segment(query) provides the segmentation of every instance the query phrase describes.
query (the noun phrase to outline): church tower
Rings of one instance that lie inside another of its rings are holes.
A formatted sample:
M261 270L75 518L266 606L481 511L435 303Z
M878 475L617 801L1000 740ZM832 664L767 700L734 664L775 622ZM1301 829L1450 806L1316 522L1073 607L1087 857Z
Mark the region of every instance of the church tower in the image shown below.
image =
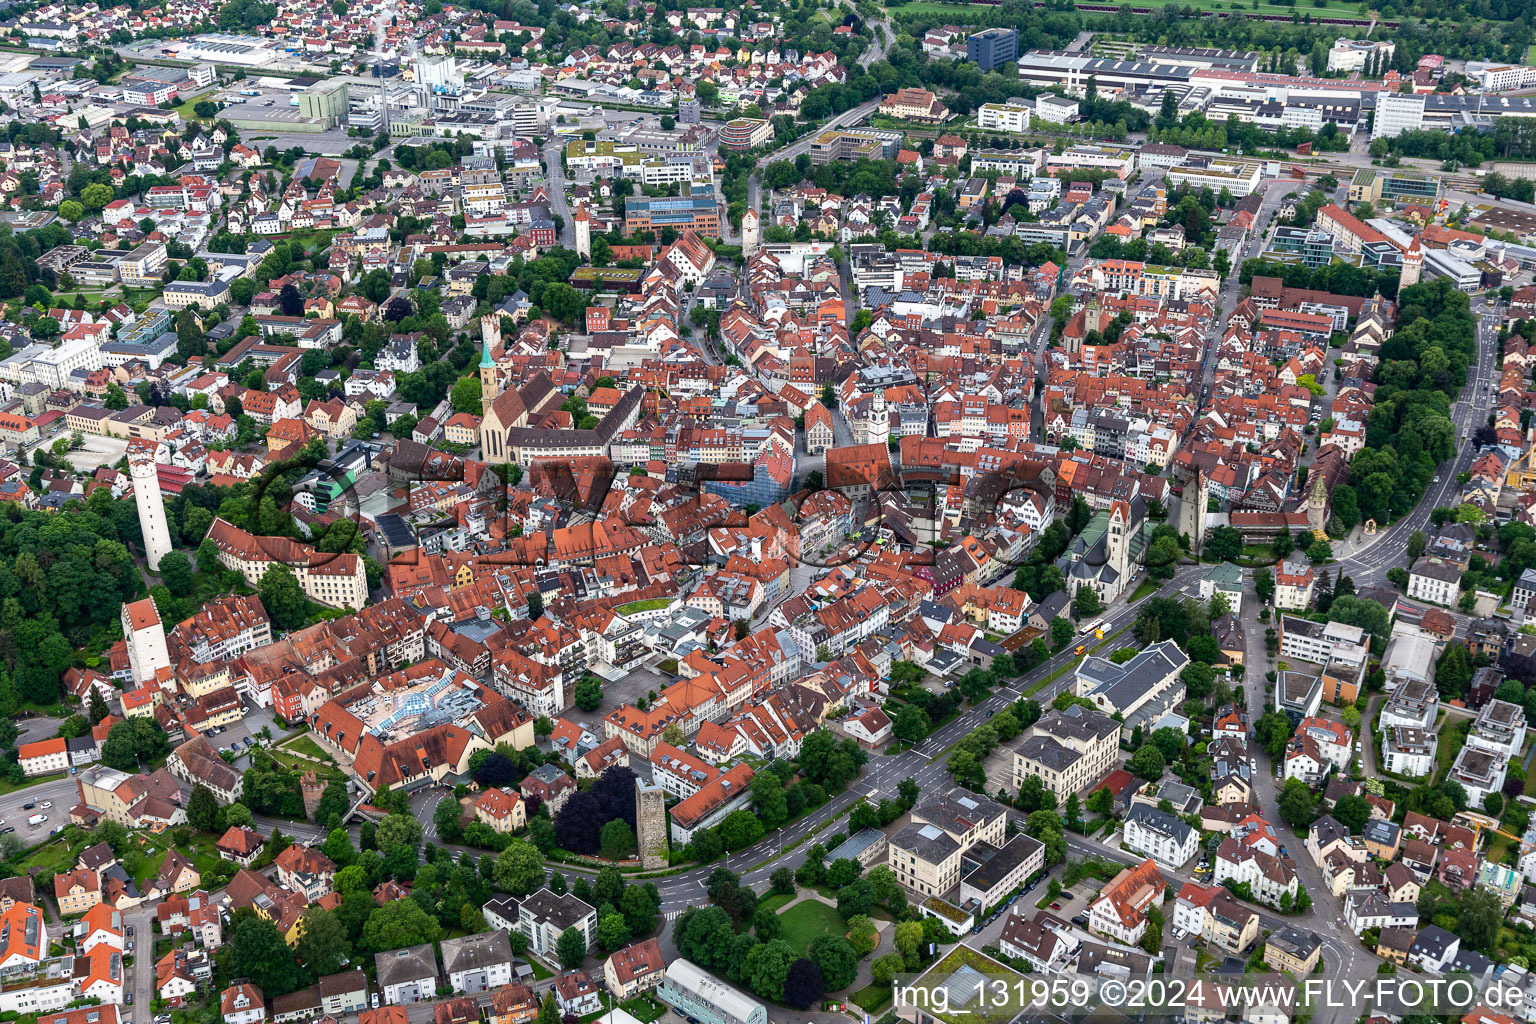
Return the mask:
M479 372L482 389L482 411L499 396L500 392L498 369L492 355L492 351L501 341L500 314L494 311L481 318L483 346Z
M1106 537L1106 553L1108 565L1115 570L1123 582L1129 569L1129 532L1131 528L1129 506L1123 501L1116 501L1111 508Z
M1423 262L1423 255L1419 239L1415 237L1404 255L1399 284L1400 288L1408 287L1419 283L1422 274Z
M741 228L742 254L744 259L750 256L759 245L760 226L759 217L755 210L748 208L743 216Z
M579 256L585 259L591 259L591 216L584 205L578 205L572 216L575 233L575 249Z

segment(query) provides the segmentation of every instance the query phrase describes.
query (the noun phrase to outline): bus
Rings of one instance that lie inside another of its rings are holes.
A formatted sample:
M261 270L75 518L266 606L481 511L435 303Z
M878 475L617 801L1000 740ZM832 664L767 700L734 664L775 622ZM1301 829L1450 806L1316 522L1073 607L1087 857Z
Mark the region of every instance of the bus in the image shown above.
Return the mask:
M1101 619L1095 621L1084 627L1081 632L1085 635L1092 632L1096 638L1101 638L1104 636L1106 627L1105 621Z

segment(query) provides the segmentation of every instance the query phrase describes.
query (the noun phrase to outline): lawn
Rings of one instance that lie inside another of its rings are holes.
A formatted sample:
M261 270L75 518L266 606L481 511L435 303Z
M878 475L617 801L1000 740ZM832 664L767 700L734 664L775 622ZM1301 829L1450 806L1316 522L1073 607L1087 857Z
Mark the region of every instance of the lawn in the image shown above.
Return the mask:
M1532 44L1528 49L1526 60L1527 64L1536 63L1536 44Z
M847 931L845 921L835 908L814 899L806 899L780 914L783 929L782 936L800 955L804 955L810 942L817 937L824 934L842 935Z
M666 1007L653 997L647 995L643 995L633 999L624 1001L619 1004L619 1008L629 1013L644 1024L652 1024L663 1016Z
M344 780L345 774L333 764L321 764L282 750L269 750L274 760L296 771L302 773L313 770L320 779L329 780Z
M1129 599L1129 603L1134 603L1157 592L1162 582L1150 578L1141 582L1136 588Z
M848 999L870 1014L877 1014L887 1006L892 998L892 987L888 984L874 982L864 988L853 991Z
M756 904L756 907L760 909L767 909L776 912L783 906L795 898L794 894L775 893L765 897Z
M614 613L620 615L627 615L663 609L671 603L671 598L656 598L633 602L614 608Z
M326 762L333 762L333 758L327 753L312 739L306 735L301 734L280 745L280 749L286 749L314 759Z
M1442 731L1438 738L1436 754L1436 780L1443 780L1453 765L1457 755L1464 744L1472 722L1466 719L1461 719L1454 723L1448 731Z
M11 793L43 783L61 780L66 777L65 773L59 773L42 776L28 778L19 783L14 783L7 780L0 780L0 795Z
M157 835L138 832L132 834L138 846L130 849L121 857L125 870L142 887L157 874L169 849L173 847L190 859L198 872L205 876L215 873L228 863L221 860L213 847L218 837L210 833L194 833L189 843L184 846L177 843L170 831Z
M177 116L183 120L191 121L198 120L193 113L192 109L196 103L214 94L218 90L214 89L203 93L196 96L184 99L177 103L173 109Z

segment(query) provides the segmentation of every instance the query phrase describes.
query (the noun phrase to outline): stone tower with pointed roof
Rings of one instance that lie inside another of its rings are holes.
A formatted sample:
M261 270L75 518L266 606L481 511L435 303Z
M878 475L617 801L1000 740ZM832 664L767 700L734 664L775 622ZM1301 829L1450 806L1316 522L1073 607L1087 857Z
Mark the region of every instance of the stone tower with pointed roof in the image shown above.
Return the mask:
M1420 241L1416 236L1403 256L1403 262L1399 280L1399 289L1417 284L1421 278L1423 266L1423 255Z
M587 259L591 259L591 216L584 205L578 205L572 215L575 233L575 249L579 256Z
M741 231L742 254L744 259L749 256L758 248L760 227L759 217L755 210L749 208L743 215Z
M1306 506L1306 511L1309 527L1317 540L1326 538L1325 528L1329 512L1330 494L1326 480L1322 474L1318 474L1313 478Z

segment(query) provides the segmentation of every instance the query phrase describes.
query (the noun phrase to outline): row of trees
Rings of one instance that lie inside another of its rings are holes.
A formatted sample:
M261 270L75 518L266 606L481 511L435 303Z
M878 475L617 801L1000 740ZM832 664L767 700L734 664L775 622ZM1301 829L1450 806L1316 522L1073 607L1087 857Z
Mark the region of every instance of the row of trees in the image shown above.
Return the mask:
M1476 359L1476 319L1470 310L1469 297L1445 277L1404 289L1399 297L1399 329L1381 346L1374 408L1367 422L1366 445L1351 460L1349 481L1360 516L1385 523L1406 513L1421 499L1439 464L1455 455L1459 442L1450 414L1451 404L1466 382L1468 370Z

